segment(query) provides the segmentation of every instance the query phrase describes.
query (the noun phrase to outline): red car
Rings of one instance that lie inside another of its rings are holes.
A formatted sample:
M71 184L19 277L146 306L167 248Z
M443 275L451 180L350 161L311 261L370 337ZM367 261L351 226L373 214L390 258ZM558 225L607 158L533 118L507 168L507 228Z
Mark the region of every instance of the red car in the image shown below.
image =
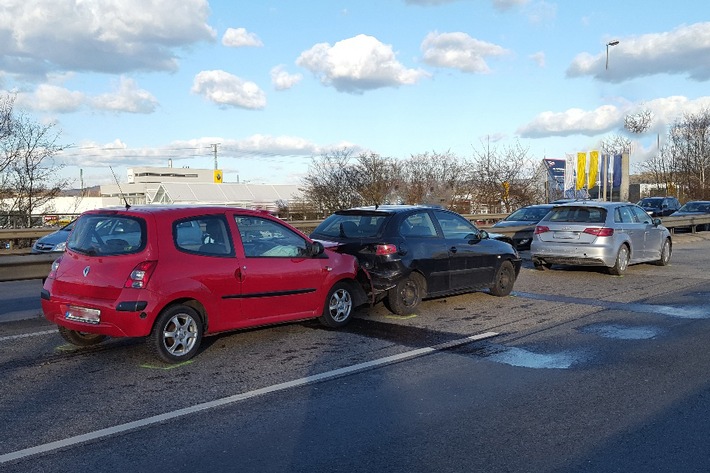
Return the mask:
M327 327L341 327L350 320L355 307L368 301L362 282L368 279L360 271L355 257L327 250L291 226L265 212L223 207L172 207L146 206L116 210L93 210L81 214L67 242L66 253L55 261L41 293L42 308L46 318L59 326L60 334L70 343L81 346L99 343L106 337L148 337L149 344L158 356L166 362L180 362L195 356L203 336L236 329L317 317Z

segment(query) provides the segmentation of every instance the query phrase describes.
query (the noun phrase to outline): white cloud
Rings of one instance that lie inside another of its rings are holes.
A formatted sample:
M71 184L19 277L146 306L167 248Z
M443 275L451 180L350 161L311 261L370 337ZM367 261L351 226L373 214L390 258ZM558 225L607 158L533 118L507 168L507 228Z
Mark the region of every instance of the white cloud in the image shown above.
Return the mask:
M221 106L229 106L250 109L263 109L266 105L266 97L264 92L254 82L250 82L221 70L213 70L209 71L202 71L195 76L191 92L204 96L207 99Z
M489 56L500 56L510 53L506 49L499 46L472 38L468 34L460 32L448 33L442 33L432 32L427 35L421 45L424 62L432 66L457 69L468 73L487 73L491 71L483 58Z
M158 103L155 97L147 91L139 88L134 80L128 78L122 77L117 91L113 93L100 95L92 100L92 104L96 109L119 112L140 113L148 114L155 111Z
M83 93L69 90L60 86L48 84L44 84L37 87L33 93L19 93L17 97L17 103L22 107L37 111L63 113L74 112L80 109L85 103L86 97Z
M557 113L548 111L540 114L530 123L520 128L517 133L526 138L535 138L555 136L567 136L577 134L593 136L606 132L618 127L623 121L623 113L614 105L604 105L592 111L587 111L577 108L573 108L566 111Z
M177 9L174 1L110 0L6 0L0 10L0 69L13 74L41 76L53 71L72 70L118 73L135 70L176 70L177 60L173 49L199 42L214 40L215 32L206 23L209 13L208 0L181 0Z
M592 76L600 81L618 83L635 78L660 74L671 74L686 75L691 79L698 81L710 81L710 22L681 26L669 32L650 34L626 38L609 38L619 40L619 44L614 46L600 45L601 52L596 55L582 53L576 56L566 72L568 77ZM607 50L608 49L609 66L606 70Z
M291 88L295 85L302 80L303 76L300 74L289 74L281 64L271 69L271 78L273 86L277 90L286 90Z
M654 117L650 132L664 134L669 125L682 118L684 114L697 114L710 108L710 96L700 98L693 100L680 96L672 96L635 104L624 103L620 106L610 105L601 106L594 110L590 111L575 108L562 112L553 112L549 111L539 114L534 120L518 129L517 133L524 138L542 138L556 136L566 136L577 135L594 136L615 130L622 131L625 116L644 110L650 110Z
M383 44L374 37L361 34L357 36L337 42L332 46L327 43L320 43L315 45L309 50L303 52L296 61L298 65L308 69L318 76L323 84L334 87L337 91L353 93L362 93L367 90L413 84L423 77L429 76L425 71L405 68L397 59L391 46Z
M247 32L246 28L228 28L222 39L222 45L230 47L262 47L263 43L256 34Z

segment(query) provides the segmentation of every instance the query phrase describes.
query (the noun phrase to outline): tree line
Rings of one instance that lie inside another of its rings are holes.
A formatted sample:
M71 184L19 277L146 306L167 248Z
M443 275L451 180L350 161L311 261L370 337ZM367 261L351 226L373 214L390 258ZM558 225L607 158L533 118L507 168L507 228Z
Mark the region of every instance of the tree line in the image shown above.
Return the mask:
M509 212L518 207L545 199L535 175L539 168L539 162L531 158L527 149L517 144L501 148L485 143L466 160L450 152L429 152L411 155L407 160L385 157L375 153L363 153L356 155L346 149L325 154L313 159L302 187L303 202L292 203L288 210L291 217L322 218L337 210L360 206L392 204L427 204L441 206L462 213L473 213L485 209L491 212Z

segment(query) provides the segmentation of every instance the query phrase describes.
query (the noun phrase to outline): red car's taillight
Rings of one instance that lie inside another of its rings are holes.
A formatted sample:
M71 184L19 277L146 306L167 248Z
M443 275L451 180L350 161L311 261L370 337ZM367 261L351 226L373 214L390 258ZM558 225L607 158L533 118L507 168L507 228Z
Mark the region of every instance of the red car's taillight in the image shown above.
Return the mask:
M592 227L584 229L584 233L585 233L598 236L599 237L607 237L612 236L614 232L613 228L599 228Z
M57 275L57 272L59 268L61 261L62 257L59 257L52 263L49 274L48 273L48 278L55 279Z
M534 233L536 234L540 234L545 233L550 231L549 227L539 225L535 227L535 229Z
M380 256L392 254L396 253L397 251L396 245L392 244L379 244L377 245L376 246L376 255Z
M136 288L141 289L146 287L158 261L145 261L138 264L131 272L124 285L125 288Z

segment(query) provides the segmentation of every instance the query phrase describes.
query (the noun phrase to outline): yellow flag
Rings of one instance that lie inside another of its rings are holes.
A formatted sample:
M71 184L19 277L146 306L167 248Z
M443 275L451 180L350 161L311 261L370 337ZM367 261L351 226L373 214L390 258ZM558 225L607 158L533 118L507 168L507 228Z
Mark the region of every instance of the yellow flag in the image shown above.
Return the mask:
M223 179L223 174L221 170L215 170L214 173L214 183L222 183Z
M589 172L588 181L588 190L596 186L596 182L597 178L599 163L599 151L591 151L590 154Z
M586 152L579 152L577 156L577 167L576 186L576 190L580 190L584 187L586 178Z

